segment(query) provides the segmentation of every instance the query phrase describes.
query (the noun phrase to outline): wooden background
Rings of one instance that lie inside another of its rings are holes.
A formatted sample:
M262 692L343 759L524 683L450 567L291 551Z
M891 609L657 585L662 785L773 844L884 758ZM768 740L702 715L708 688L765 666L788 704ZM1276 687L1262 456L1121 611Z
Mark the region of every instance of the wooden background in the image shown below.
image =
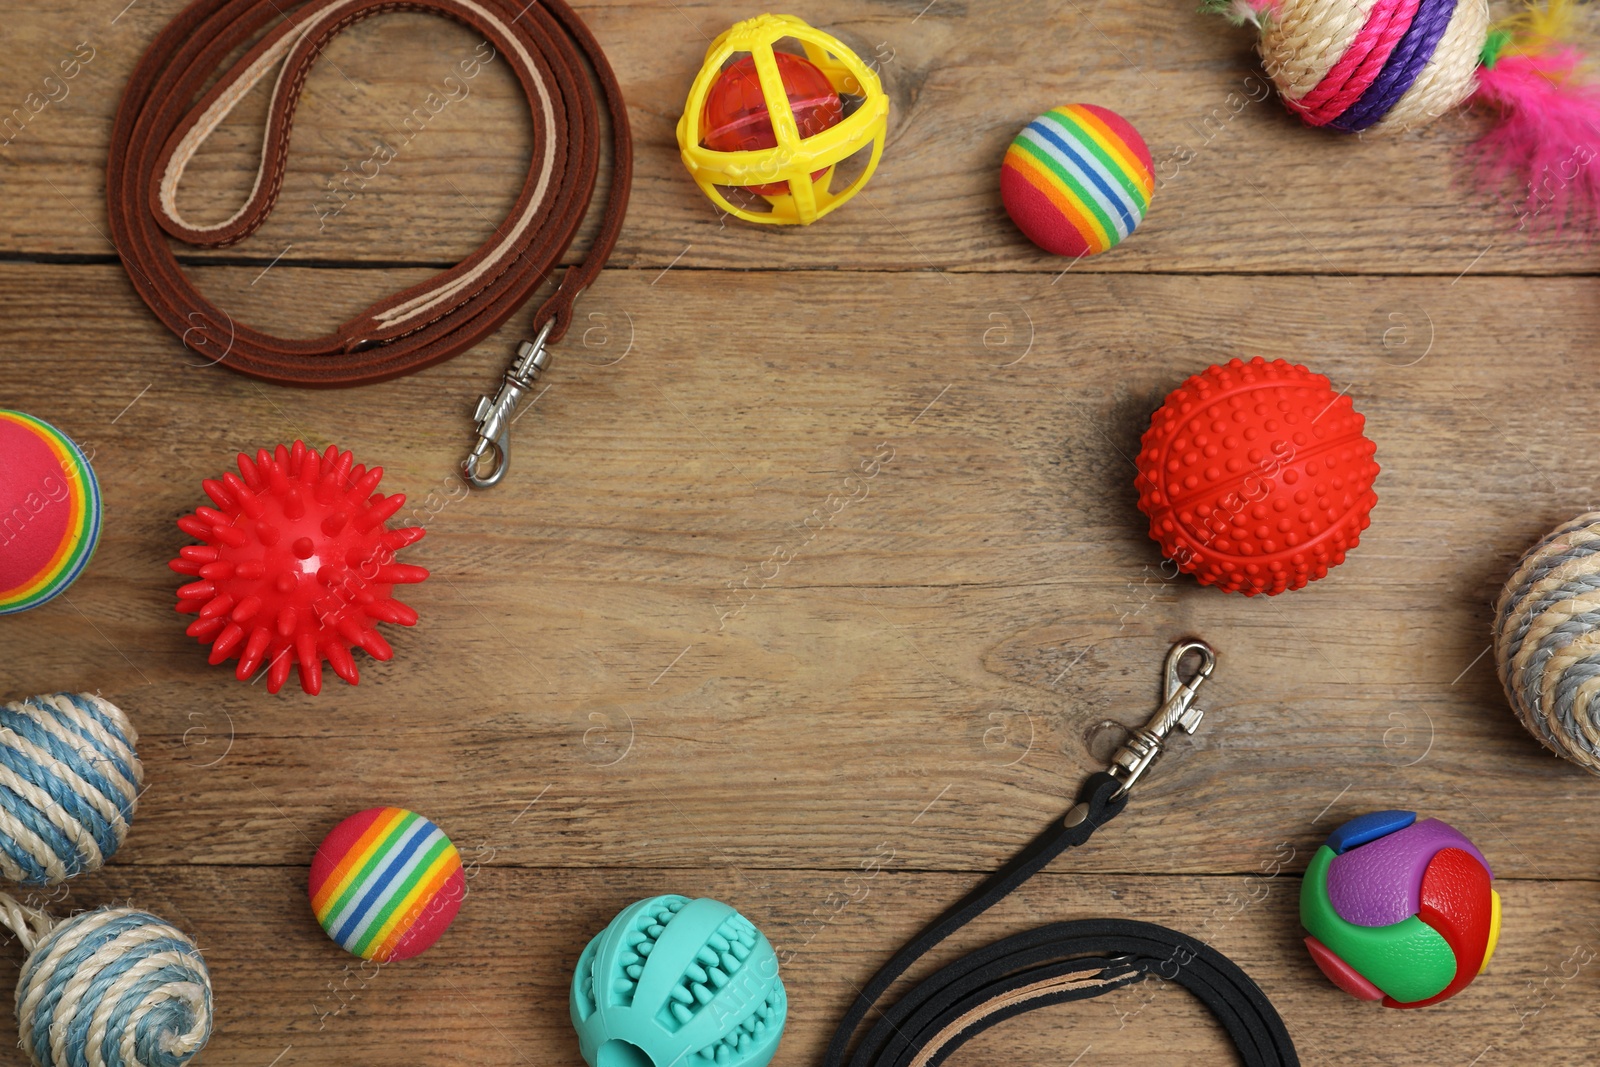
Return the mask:
M781 232L721 221L679 167L671 128L708 38L756 8L685 0L586 0L580 8L612 56L632 109L638 164L628 228L535 405L516 424L516 466L502 488L469 494L455 473L475 400L498 376L525 318L452 363L379 386L327 393L274 388L196 363L139 303L106 238L102 176L110 122L128 71L179 0L0 1L0 115L48 88L57 96L0 150L0 403L50 420L90 448L107 503L105 533L92 566L64 598L0 624L0 693L98 689L136 720L149 781L132 834L108 871L73 884L58 911L125 900L168 917L198 938L214 974L218 1027L203 1062L229 1065L578 1064L565 998L584 941L631 899L668 890L729 900L786 952L792 1019L777 1064L812 1064L850 994L903 939L1067 807L1078 784L1153 707L1168 643L1198 634L1220 651L1203 729L1154 771L1125 818L983 921L962 947L1046 921L1108 914L1162 922L1204 937L1249 969L1280 1008L1308 1064L1585 1063L1597 1020L1599 783L1541 751L1506 710L1487 650L1489 607L1516 556L1546 528L1596 504L1594 248L1572 235L1530 243L1509 208L1471 193L1463 159L1480 121L1464 114L1396 139L1346 139L1303 129L1263 93L1246 36L1182 0L812 0L789 8L874 56L894 100L883 167L861 198L811 229ZM502 216L531 147L515 84L496 62L346 203L329 194L477 43L457 27L409 13L363 24L338 40L308 82L277 214L244 246L185 259L238 319L308 335L469 252ZM187 539L173 525L237 452L299 437L381 464L429 536L404 556L434 576L409 592L421 625L389 634L398 656L315 698L238 683L184 635L166 562ZM1308 362L1356 399L1383 466L1374 525L1346 566L1306 591L1252 601L1165 578L1136 508L1129 455L1162 396L1208 362L1258 355ZM1452 1002L1418 1013L1388 1012L1345 998L1318 975L1298 941L1298 875L1323 835L1349 815L1406 806L1448 819L1489 855L1505 902L1504 938L1489 973ZM361 972L316 927L302 890L314 844L345 814L376 803L412 806L443 825L470 864L470 893L456 926L423 959ZM1071 268L1029 246L1003 217L995 175L1006 142L1040 110L1079 99L1118 108L1141 128L1163 173L1150 218L1121 249ZM958 1054L960 1064L1230 1063L1219 1033L1185 992L1141 987L1008 1023ZM264 101L257 92L189 171L185 210L219 219L249 187ZM61 91L44 81L83 42L94 56ZM873 455L890 457L862 489L843 480ZM862 893L844 880L874 860L883 868Z

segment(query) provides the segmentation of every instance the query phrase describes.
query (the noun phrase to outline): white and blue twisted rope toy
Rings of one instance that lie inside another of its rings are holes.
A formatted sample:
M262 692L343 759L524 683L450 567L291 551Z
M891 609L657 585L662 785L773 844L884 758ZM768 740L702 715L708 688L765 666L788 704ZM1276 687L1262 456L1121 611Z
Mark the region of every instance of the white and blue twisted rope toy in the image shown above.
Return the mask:
M79 914L55 925L44 913L0 900L0 922L11 927L29 953L16 990L16 1011L24 1049L37 1067L182 1067L202 1049L211 1033L211 990L208 972L199 950L185 935L157 917L131 908L109 907Z
M58 921L0 892L0 925L10 929L28 954L16 990L16 1013L23 1047L36 1067L180 1067L200 1052L212 1030L212 994L207 970L198 948L182 933L153 915L125 907L106 907ZM94 695L62 693L6 704L0 711L0 875L29 886L54 885L75 874L98 869L124 840L142 782L142 768L135 751L136 732L120 708Z
M1552 531L1524 555L1500 596L1495 615L1494 640L1498 672L1511 706L1525 727L1550 750L1600 775L1600 512L1584 514Z
M115 852L125 838L142 783L142 767L134 748L138 736L123 711L95 695L59 693L6 704L0 711L0 876L28 887L52 886L82 872L98 869Z

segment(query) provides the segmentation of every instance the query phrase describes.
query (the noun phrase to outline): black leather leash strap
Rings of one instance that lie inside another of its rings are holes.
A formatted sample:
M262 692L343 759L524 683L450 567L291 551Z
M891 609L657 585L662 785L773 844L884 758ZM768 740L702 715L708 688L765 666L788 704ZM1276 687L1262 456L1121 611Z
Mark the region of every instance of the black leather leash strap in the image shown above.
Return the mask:
M1087 779L1073 808L982 883L902 947L863 988L837 1028L825 1054L824 1067L936 1067L965 1042L997 1023L1042 1006L1095 997L1153 976L1176 982L1196 995L1222 1023L1247 1067L1298 1067L1298 1057L1282 1019L1254 981L1232 961L1200 941L1155 924L1120 919L1092 919L1052 924L1011 936L954 961L912 988L876 1021L852 1053L849 1043L873 1007L905 972L960 929L1022 885L1065 850L1082 844L1127 806L1127 781L1102 771ZM1169 678L1175 673L1176 660L1169 660Z
M1223 1025L1246 1067L1282 1067L1299 1064L1293 1044L1279 1015L1253 980L1231 960L1198 940L1153 923L1116 919L1089 919L1048 925L1004 939L947 966L916 987L876 1024L862 1048L875 1047L874 1059L851 1061L909 1067L937 1067L966 1041L1006 1019L1049 1005L1092 998L1152 977L1174 981L1196 995Z

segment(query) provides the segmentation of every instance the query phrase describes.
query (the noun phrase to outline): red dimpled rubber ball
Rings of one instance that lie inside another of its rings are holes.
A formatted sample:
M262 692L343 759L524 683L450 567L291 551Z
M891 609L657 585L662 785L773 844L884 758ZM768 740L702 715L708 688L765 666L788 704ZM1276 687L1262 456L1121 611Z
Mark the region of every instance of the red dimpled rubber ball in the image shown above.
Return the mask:
M754 151L775 148L777 141L753 57L746 55L731 63L720 73L707 96L702 115L701 143L719 152ZM776 50L773 55L802 141L837 125L843 118L843 102L821 69L804 57ZM788 182L775 182L747 187L761 196L777 196L788 192ZM825 167L811 174L813 182L825 174Z
M1225 591L1274 595L1326 576L1359 542L1377 498L1372 485L1380 469L1374 459L1376 445L1364 435L1364 421L1347 396L1334 390L1327 379L1300 366L1257 358L1209 368L1172 392L1154 415L1137 457L1139 508L1150 518L1150 535L1181 570Z
M306 694L320 693L323 659L349 684L360 680L350 648L359 648L381 661L392 659L392 649L375 628L379 621L414 626L418 613L391 597L394 585L421 582L429 576L424 568L395 562L396 551L423 538L422 528L387 529L386 521L404 505L405 496L376 494L383 468L367 468L331 446L321 455L300 442L238 457L239 472L201 483L215 507L203 506L177 520L179 528L206 544L184 547L168 566L193 580L178 589L177 611L198 616L185 632L211 647L211 664L238 656L237 677L246 681L265 662L269 692L278 693L294 665Z

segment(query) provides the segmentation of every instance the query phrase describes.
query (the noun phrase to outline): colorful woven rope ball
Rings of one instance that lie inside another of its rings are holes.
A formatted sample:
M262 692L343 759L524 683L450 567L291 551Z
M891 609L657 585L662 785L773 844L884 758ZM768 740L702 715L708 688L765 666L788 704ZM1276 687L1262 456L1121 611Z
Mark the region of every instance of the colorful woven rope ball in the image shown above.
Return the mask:
M787 1003L776 954L764 934L731 906L711 899L666 895L639 900L621 911L583 950L576 967L570 993L570 1014L579 1037L580 1054L590 1067L764 1067L774 1057L787 1019Z
M1312 857L1302 883L1300 914L1309 953L1328 979L1347 994L1394 1008L1419 1008L1455 996L1485 970L1497 946L1501 924L1501 901L1491 886L1493 874L1479 850L1461 833L1437 819L1420 820L1410 811L1378 811L1359 816L1338 827Z
M79 914L57 924L41 913L3 897L0 901L0 921L12 928L28 953L16 990L16 1014L23 1046L35 1067L181 1067L196 1056L208 1040L212 1026L212 991L208 971L200 952L188 937L158 917L126 907L105 908Z
M1551 532L1526 553L1503 589L1496 608L1493 637L1498 673L1512 708L1524 726L1550 750L1596 774L1600 774L1600 701L1595 680L1600 677L1600 511L1581 515Z
M410 959L431 947L454 921L467 889L458 850L438 826L412 811L387 807L369 809L347 818L330 832L320 846L311 865L309 889L313 911L328 936L350 953L379 963Z
M0 874L10 881L32 887L55 885L75 875L99 869L119 848L127 834L143 779L142 766L134 748L138 736L125 714L112 703L89 693L57 693L6 704L0 711Z
M1427 123L1463 104L1476 89L1476 76L1490 27L1487 0L1235 0L1211 4L1253 24L1260 30L1257 46L1262 63L1288 108L1309 125L1354 132L1379 126L1408 127Z
M1309 125L1348 132L1400 130L1421 126L1464 104L1480 106L1496 120L1475 146L1479 184L1494 193L1511 177L1525 198L1524 223L1559 228L1570 213L1592 227L1600 218L1600 89L1584 72L1584 57L1568 43L1576 35L1575 0L1532 0L1519 12L1491 27L1487 0L1204 0L1205 6L1258 29L1258 54L1287 107Z
M1007 149L999 180L1005 209L1021 231L1038 246L1057 255L1077 257L1108 251L1132 233L1146 215L1154 188L1153 164L1147 146L1135 129L1116 113L1096 105L1076 104L1051 109L1026 126Z
M1149 518L1149 534L1180 570L1224 591L1274 595L1322 578L1354 549L1375 505L1376 445L1364 435L1364 419L1346 394L1334 390L1326 377L1279 359L1270 363L1258 357L1246 363L1236 359L1191 377L1169 395L1153 416L1136 458L1138 506Z
M20 612L47 602L63 592L83 572L97 544L103 518L99 485L86 457L76 444L51 425L21 412L0 410L0 615Z

